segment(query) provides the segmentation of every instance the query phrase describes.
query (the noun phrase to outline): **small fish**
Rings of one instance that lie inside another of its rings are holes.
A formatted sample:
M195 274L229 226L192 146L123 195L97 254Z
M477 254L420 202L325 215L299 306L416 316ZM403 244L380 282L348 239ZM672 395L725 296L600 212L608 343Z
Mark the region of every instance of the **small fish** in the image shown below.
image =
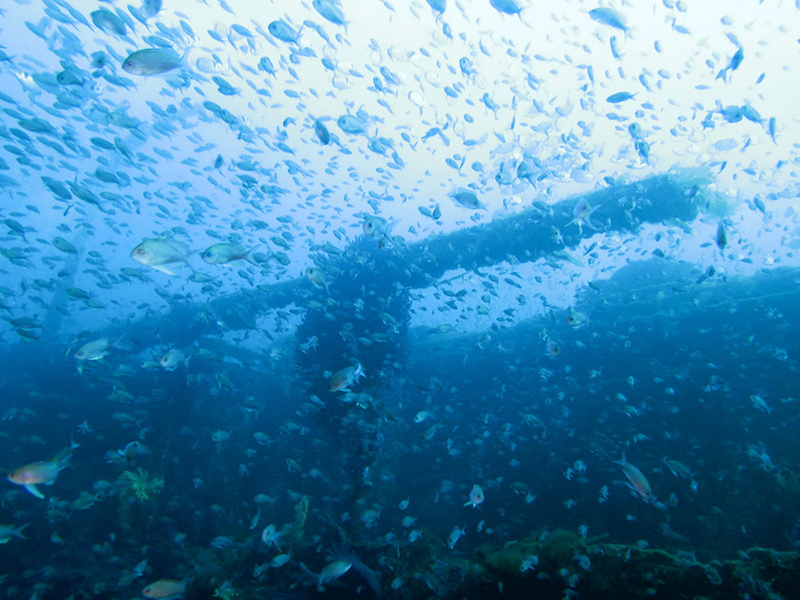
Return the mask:
M337 120L337 124L344 132L355 135L365 132L367 125L360 118L350 115L343 115Z
M625 18L614 10L600 7L589 11L589 16L597 22L623 31L623 32L627 33L628 29Z
M484 493L482 489L478 484L474 484L469 496L469 501L464 504L463 507L470 506L476 508L479 504L483 503L485 498Z
M516 0L490 0L490 4L493 8L499 12L506 14L513 15L520 13L522 9L517 3Z
M181 364L187 367L191 357L186 355L184 352L177 348L173 348L164 354L159 361L159 365L164 369L168 371L173 371Z
M86 343L77 350L74 355L77 360L87 360L91 361L100 360L106 356L111 346L111 339L105 337Z
M273 568L278 568L286 564L290 561L291 557L289 554L280 554L274 557L270 562L270 566Z
M750 105L746 104L741 106L740 109L742 116L748 120L755 123L760 124L763 122L763 119L756 109Z
M486 209L486 206L480 202L475 193L467 190L460 189L449 196L454 199L456 203L465 208L473 210L480 209Z
M324 270L318 267L308 267L305 272L305 275L312 284L319 288L324 288L328 294L329 292L329 283L325 274Z
M449 534L447 542L448 548L452 550L457 542L465 533L465 528L459 528L458 526L454 526L454 527L450 534Z
M150 238L145 240L131 251L131 257L142 264L152 267L167 274L175 276L176 274L165 266L172 263L181 262L188 264L188 260L192 253L186 245L180 242L165 238Z
M692 479L694 475L689 467L682 462L664 457L663 461L674 476L687 479Z
M349 366L334 373L331 377L329 383L329 391L332 392L339 392L337 391L347 392L351 391L350 386L358 382L359 378L366 377L362 367L359 363L357 366Z
M655 500L650 484L642 472L636 467L627 461L624 451L621 460L614 462L622 467L624 473L629 482L628 487L639 495L645 502L654 502Z
M145 587L142 591L143 596L157 600L170 600L179 598L183 596L186 590L186 582L172 579L162 579L152 583Z
M28 524L24 524L21 526L17 527L13 525L0 525L0 544L4 544L11 540L12 537L19 539L25 540L29 539L22 535L22 531L30 525Z
M715 242L718 248L723 251L727 245L728 242L727 231L723 222L721 220L718 225L715 237Z
M394 240L391 235L391 231L396 222L389 223L383 218L375 216L371 216L366 218L362 225L362 230L366 236L378 239L382 247L387 243L394 244Z
M320 142L324 145L328 145L330 141L330 134L326 127L319 119L314 122L314 132Z
M126 35L126 26L123 20L116 14L105 8L101 8L90 13L91 19L95 26L104 31L115 33L121 36Z
M614 104L620 103L634 98L636 94L627 92L618 92L607 97L607 102Z
M352 566L352 562L344 560L336 560L326 565L321 571L317 577L317 590L322 592L322 585L335 581L350 570Z
M143 76L149 76L162 74L173 70L183 66L184 62L182 57L178 56L175 52L164 49L148 48L132 52L123 62L122 67L126 72L134 75Z
M590 220L591 216L598 207L596 206L592 207L586 199L580 199L573 208L573 219L567 225L577 224L580 232L582 233L582 225L587 225L590 229L597 230L597 228Z
M274 524L270 524L262 531L261 538L262 542L263 542L269 546L274 544L280 551L279 541L283 534L283 532L279 532Z
M727 66L719 71L715 79L722 78L726 83L728 80L728 74L738 69L744 58L744 52L742 47L739 47L731 58Z
M587 317L582 313L570 309L569 313L566 318L565 321L568 325L574 328L579 328L588 323Z
M142 8L145 15L149 17L156 16L160 11L162 7L162 0L144 0Z
M557 342L553 340L549 340L546 344L545 349L545 353L549 356L558 356L561 352L561 347Z
M57 454L50 460L31 463L18 468L13 471L7 476L7 480L12 483L22 486L32 495L40 499L44 499L44 495L40 492L36 486L40 484L49 485L53 484L57 477L58 473L66 467L68 461L72 455L72 450L79 446L71 441L71 445L65 448Z
M283 21L277 20L268 24L268 30L271 35L282 41L289 43L297 43L299 33L295 31L292 27Z
M123 335L115 341L111 342L110 338L104 337L86 343L77 350L74 355L77 360L84 361L93 361L100 360L106 356L111 348L115 346L125 336Z
M415 415L414 422L418 424L424 422L430 415L431 414L427 411L420 411Z
M330 22L339 25L345 26L346 22L344 14L338 4L339 4L337 0L312 0L312 7L324 18Z
M256 246L249 250L240 244L230 243L217 243L208 248L201 254L201 258L208 264L223 265L227 265L233 262L241 260L248 262L259 267L259 263L252 257L259 246Z

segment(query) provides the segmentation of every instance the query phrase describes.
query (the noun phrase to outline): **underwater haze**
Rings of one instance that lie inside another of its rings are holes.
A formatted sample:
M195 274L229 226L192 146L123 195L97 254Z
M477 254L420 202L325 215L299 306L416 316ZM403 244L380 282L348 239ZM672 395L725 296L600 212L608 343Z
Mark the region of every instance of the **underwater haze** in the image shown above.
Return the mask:
M800 2L441 0L311 0L8 0L0 6L0 326L3 395L0 404L0 594L9 599L65 599L554 598L785 599L800 598L800 465L797 375L800 260L797 88L800 71Z

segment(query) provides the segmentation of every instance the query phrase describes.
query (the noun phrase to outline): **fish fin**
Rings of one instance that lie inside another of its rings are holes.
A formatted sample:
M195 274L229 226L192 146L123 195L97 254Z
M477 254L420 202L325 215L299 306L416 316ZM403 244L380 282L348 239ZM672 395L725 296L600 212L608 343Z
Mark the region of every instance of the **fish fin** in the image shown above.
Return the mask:
M252 265L260 267L262 264L254 260L253 256L258 249L260 248L261 244L258 244L246 252L244 260Z
M172 276L177 276L177 274L166 267L162 265L150 265L155 269Z
M39 491L35 484L31 484L27 485L22 486L31 494L36 497L40 499L44 499L45 498L44 493L43 495L41 491Z
M130 349L119 346L119 343L126 337L128 332L125 332L110 344L110 347L113 347L123 349Z

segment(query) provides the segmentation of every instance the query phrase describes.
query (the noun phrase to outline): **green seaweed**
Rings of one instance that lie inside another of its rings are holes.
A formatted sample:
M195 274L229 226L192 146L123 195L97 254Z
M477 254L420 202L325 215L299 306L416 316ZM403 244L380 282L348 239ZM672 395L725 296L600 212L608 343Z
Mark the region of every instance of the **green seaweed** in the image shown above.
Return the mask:
M126 471L121 475L120 479L130 482L133 490L137 498L141 501L147 501L153 496L159 493L164 485L163 479L154 477L150 480L148 472L143 470L142 468L138 468L137 472L130 471Z

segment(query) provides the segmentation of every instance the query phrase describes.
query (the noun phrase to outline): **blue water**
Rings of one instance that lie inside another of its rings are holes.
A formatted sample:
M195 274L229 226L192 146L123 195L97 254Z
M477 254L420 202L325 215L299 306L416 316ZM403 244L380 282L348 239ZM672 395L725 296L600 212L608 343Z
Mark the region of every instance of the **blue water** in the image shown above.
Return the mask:
M7 475L0 504L0 589L6 598L244 598L377 597L792 598L800 536L796 371L798 191L795 107L787 82L797 79L796 5L719 7L682 3L543 6L518 0L401 3L322 0L294 5L154 0L134 4L15 0L0 8L0 324L3 394L0 403L0 470Z

